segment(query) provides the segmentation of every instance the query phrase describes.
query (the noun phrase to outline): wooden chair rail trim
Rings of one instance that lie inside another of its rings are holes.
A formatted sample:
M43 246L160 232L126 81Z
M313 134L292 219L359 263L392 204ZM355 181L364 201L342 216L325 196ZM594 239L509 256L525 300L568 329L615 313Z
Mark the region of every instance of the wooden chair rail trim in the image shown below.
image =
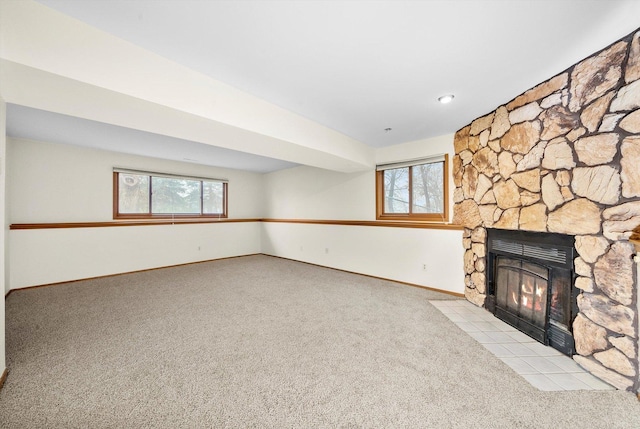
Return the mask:
M408 221L386 221L336 220L296 219L253 218L243 219L180 219L124 220L97 222L46 223L10 224L10 230L56 229L79 228L115 227L132 226L167 225L192 224L209 224L251 222L287 223L356 226L390 227L407 228L434 229L453 230L464 230L461 225L445 223Z
M311 224L341 225L352 226L394 227L405 228L438 229L451 230L464 230L463 226L454 224L437 222L417 221L387 221L377 220L373 221L351 220L325 220L303 219L282 219L264 218L261 222L286 223Z
M9 369L5 368L0 376L0 390L3 387L5 382L8 375L8 370Z
M168 225L189 224L208 224L227 223L250 222L260 222L261 219L195 219L196 218L184 219L177 218L175 219L160 219L138 220L122 220L99 222L82 222L60 223L41 223L19 224L11 224L9 229L14 230L37 229L54 229L77 228L117 227L130 226Z

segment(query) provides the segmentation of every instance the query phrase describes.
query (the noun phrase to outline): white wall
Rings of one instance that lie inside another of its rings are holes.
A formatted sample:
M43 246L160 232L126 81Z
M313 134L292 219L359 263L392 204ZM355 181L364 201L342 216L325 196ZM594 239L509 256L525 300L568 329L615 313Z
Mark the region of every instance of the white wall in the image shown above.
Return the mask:
M306 166L302 166L266 174L264 179L266 200L265 217L287 219L329 219L352 220L375 220L375 172L372 168L368 171L355 173L342 173ZM453 183L451 163L454 155L453 148L453 134L377 149L375 155L377 164L421 158L433 155L449 153L449 212L451 217L453 206L453 191L455 187Z
M75 146L9 138L7 148L8 198L11 202L8 215L10 223L83 222L113 221L113 195L112 172L114 166L151 171L217 178L229 180L229 218L262 218L263 194L260 174L241 171L125 154Z
M206 260L260 253L260 224L256 222L234 223L121 227L23 230L13 230L10 234L10 288L18 288L141 270Z
M375 191L375 174L373 170L362 173L339 173L327 170L304 166L301 166L266 174L264 179L265 189L265 211L265 218L295 219L331 219L354 220L375 220Z
M455 230L249 222L241 223L61 229L11 230L9 234L9 280L6 287L17 288L245 254L264 253L459 293L463 292L463 255L461 231ZM297 167L264 175L51 143L8 139L8 197L11 202L8 213L9 223L78 222L112 221L112 170L113 166L181 174L189 174L229 179L229 218L325 219L330 220L375 220L375 172L341 173L310 167ZM438 154L452 150L452 135L378 150L377 162L388 162Z
M8 268L6 263L8 248L7 241L7 237L6 202L6 105L4 101L0 96L0 224L2 227L0 231L0 282L2 282L2 290L6 291L8 287L7 274L6 269ZM3 298L0 306L0 376L6 368L5 351L5 302Z
M274 223L265 222L262 226L262 249L263 253L420 285L458 293L464 293L462 231L453 230L285 223ZM282 219L375 220L375 171L347 174L302 166L265 175L266 210L265 217ZM381 163L419 158L437 154L450 153L449 163L453 157L453 135L449 135L395 146L377 150L376 161ZM449 198L451 208L453 204L452 192L454 188L450 177Z
M260 228L257 222L236 223L61 229L11 230L9 234L9 280L5 289L31 286L218 258L260 253ZM113 202L112 168L119 167L229 179L229 218L262 218L263 194L260 174L116 153L67 145L12 139L8 141L7 186L9 202L8 219L10 223L91 222L111 221Z
M386 227L275 223L264 222L262 226L262 253L378 277L395 280L461 294L464 293L464 282L462 240L462 231Z

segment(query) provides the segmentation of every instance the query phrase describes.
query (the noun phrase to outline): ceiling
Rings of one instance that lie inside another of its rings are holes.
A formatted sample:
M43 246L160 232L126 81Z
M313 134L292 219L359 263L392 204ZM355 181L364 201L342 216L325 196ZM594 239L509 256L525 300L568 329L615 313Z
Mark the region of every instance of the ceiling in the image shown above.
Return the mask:
M227 149L196 142L104 123L12 104L8 104L7 113L7 135L18 138L80 146L144 156L153 156L180 161L215 166L219 166L261 173L271 172L292 167L296 164L280 160L247 153L242 153ZM39 124L35 128L32 124Z
M38 0L38 2L101 30L305 118L373 148L377 148L449 134L636 29L639 23L640 4L637 0L385 1L304 1L82 0ZM294 159L259 156L248 151L160 136L156 133L130 129L18 105L8 105L8 134L13 136L83 144L94 127L103 127L92 135L116 136L128 142L117 147L104 144L113 150L134 150L148 154L147 147L156 139L163 141L155 146L157 156L176 159L176 147L182 161L190 151L198 151L197 162L216 166L224 158L224 166L266 172L297 165ZM438 96L454 93L455 101L444 106L437 102ZM36 130L28 125L38 122L47 125ZM88 143L100 147L100 141Z

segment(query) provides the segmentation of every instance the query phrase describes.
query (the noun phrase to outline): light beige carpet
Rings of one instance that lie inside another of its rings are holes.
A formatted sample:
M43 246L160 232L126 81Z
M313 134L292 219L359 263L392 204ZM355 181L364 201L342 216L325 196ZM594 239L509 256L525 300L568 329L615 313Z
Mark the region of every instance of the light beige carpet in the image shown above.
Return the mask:
M489 428L640 428L640 405L632 393L614 391L539 392L435 309L427 300L452 298L448 295L267 256L251 256L15 292L6 301L8 378L0 396L0 428L184 428L263 427L286 428L332 427Z

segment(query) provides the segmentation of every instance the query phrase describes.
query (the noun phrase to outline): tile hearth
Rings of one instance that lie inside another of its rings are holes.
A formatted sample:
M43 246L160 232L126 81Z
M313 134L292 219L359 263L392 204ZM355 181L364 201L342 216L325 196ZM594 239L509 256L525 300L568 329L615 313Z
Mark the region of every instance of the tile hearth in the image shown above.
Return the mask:
M487 349L525 379L533 386L542 391L587 390L614 390L613 387L603 382L583 369L569 357L564 355L552 348L543 345L497 318L492 314L484 309L480 308L465 300L431 300L430 303L439 310L460 328L480 343Z

